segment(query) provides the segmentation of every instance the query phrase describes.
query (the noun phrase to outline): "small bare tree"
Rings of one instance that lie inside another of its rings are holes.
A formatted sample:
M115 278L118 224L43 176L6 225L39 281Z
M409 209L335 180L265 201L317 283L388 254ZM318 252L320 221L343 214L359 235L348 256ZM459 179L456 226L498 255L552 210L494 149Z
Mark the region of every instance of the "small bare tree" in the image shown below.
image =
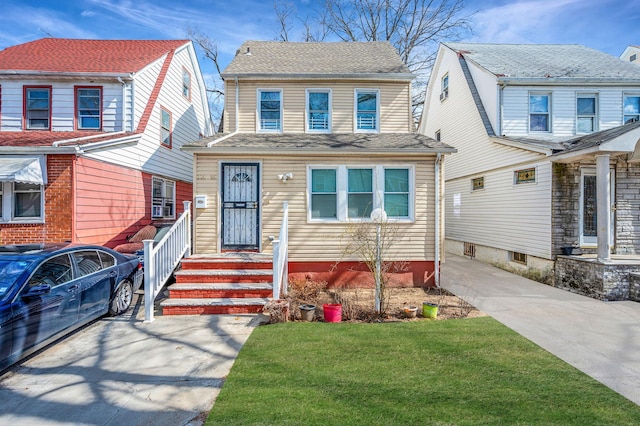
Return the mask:
M381 315L385 313L389 298L387 290L391 278L394 273L403 271L405 266L404 262L390 260L395 244L401 240L401 234L397 223L387 221L386 215L382 209L377 209L372 213L370 221L364 221L350 224L346 231L345 236L348 240L343 251L343 258L355 257L365 264L373 276L376 285L375 296L375 312Z

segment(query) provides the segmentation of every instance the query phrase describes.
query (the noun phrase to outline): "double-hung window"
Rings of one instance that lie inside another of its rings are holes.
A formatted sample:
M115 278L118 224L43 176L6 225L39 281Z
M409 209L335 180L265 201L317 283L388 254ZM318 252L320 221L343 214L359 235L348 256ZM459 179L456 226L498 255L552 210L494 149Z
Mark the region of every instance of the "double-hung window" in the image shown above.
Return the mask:
M330 132L331 114L331 93L330 89L307 89L307 109L306 113L307 119L307 132Z
M171 112L161 107L161 117L160 125L161 123L160 135L161 143L168 147L172 147L172 116Z
M551 112L550 105L551 95L548 93L530 93L529 98L529 130L532 132L549 132L551 129L550 123L551 119Z
M623 108L624 114L623 120L624 124L636 121L640 121L640 95L625 95Z
M577 133L590 133L596 131L598 126L597 107L597 99L595 94L578 94L576 102L576 109Z
M76 110L77 128L83 130L97 130L101 129L101 106L102 90L98 87L76 87Z
M414 172L413 166L355 166L341 165L339 166L313 166L309 168L309 220L314 221L331 221L344 222L356 220L368 220L373 210L379 208L384 208L388 218L395 220L412 220L415 193L413 181Z
M51 130L51 87L35 86L33 87L25 87L24 92L25 126L27 130Z
M189 101L191 101L191 75L187 69L183 68L182 90L182 93L185 98Z
M333 168L322 169L322 168L311 169L311 204L310 213L312 219L337 219L337 169Z
M0 182L0 209L1 217L3 222L40 222L44 219L43 211L44 207L43 203L44 197L43 185L15 182Z
M449 78L448 74L446 74L442 77L441 82L441 89L440 100L442 101L448 98L449 90Z
M258 131L267 132L282 132L282 91L279 89L258 89Z
M356 132L379 132L379 91L376 89L355 89L355 106L356 104L355 119L356 123L355 128Z
M166 218L171 219L175 218L175 181L170 180L158 177L152 177L152 218Z

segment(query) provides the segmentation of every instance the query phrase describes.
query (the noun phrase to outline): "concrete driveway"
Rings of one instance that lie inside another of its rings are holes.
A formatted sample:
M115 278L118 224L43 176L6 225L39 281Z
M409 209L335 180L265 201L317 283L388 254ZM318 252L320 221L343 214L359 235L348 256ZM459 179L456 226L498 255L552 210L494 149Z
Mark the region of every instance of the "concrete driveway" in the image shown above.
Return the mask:
M528 339L634 402L640 405L640 303L631 301L613 302L603 302L536 282L477 261L453 255L447 254L446 261L442 266L442 286L449 290Z
M12 367L0 377L0 424L16 426L21 425L198 425L204 421L239 351L261 318L254 315L222 316L157 316L155 322L144 324L144 311L139 303L133 310L119 317L106 317L95 322Z

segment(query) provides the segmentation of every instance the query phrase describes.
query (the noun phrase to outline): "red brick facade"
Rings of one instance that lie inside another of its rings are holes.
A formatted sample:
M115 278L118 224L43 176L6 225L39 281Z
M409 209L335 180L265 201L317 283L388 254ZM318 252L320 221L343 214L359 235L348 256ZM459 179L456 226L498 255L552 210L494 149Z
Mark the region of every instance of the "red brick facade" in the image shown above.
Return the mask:
M42 224L22 224L18 223L10 224L0 224L0 244L5 245L27 243L56 242L72 240L73 198L73 169L74 155L47 155L47 167L48 183L45 187L45 203L44 212L46 221Z

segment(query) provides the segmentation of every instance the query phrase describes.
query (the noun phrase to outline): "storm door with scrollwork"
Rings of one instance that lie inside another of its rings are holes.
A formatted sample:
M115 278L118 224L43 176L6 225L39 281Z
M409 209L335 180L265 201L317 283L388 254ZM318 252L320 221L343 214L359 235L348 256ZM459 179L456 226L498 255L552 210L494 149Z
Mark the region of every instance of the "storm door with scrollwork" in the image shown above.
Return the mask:
M259 248L259 181L259 163L223 163L222 168L221 190L222 202L222 250L254 250Z

